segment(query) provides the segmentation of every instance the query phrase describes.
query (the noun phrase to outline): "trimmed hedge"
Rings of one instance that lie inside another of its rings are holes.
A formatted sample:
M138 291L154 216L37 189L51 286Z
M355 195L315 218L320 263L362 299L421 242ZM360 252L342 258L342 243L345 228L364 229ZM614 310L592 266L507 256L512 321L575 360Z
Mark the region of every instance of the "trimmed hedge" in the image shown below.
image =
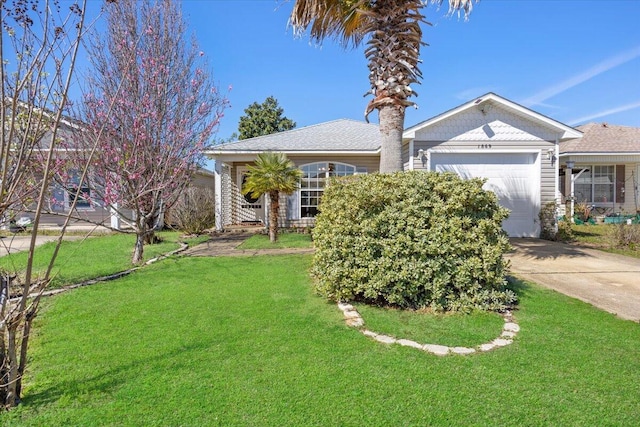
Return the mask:
M313 235L316 251L312 268L317 293L334 301L360 301L372 304L397 306L404 308L429 308L439 311L467 311L473 309L502 310L515 302L515 294L506 288L504 253L510 248L507 236L501 227L502 220L508 216L508 211L499 206L495 194L482 189L483 179L464 180L452 173L443 173L410 171L391 174L371 174L334 179L324 192Z

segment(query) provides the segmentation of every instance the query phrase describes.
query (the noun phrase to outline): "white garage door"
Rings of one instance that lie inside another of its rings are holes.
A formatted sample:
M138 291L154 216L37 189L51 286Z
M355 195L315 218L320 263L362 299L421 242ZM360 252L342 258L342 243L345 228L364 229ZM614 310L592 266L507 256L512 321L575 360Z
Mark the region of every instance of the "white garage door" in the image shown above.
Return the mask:
M500 204L511 212L509 217L503 223L503 227L510 237L539 237L539 227L536 218L540 208L539 175L536 161L537 153L431 153L431 170L442 172L447 171L454 172L464 178L472 178L476 177L487 178L484 188L494 192L498 197Z

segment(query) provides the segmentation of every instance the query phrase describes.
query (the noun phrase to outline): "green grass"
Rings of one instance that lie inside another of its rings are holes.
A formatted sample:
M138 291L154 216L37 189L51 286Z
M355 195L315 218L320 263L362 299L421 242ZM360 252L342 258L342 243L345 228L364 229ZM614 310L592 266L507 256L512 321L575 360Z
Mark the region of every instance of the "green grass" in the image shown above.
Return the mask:
M357 303L356 308L366 321L366 328L379 333L391 335L397 338L408 338L422 344L439 344L452 347L459 346L468 346L473 347L483 343L490 342L501 334L504 323L503 317L496 313L487 313L477 312L472 315L458 314L434 314L414 311L380 308Z
M313 243L310 234L290 233L283 233L278 235L278 239L276 243L271 243L267 235L257 234L252 236L243 242L238 248L245 250L249 249L254 250L258 249L293 248L313 248Z
M572 225L572 229L574 230L575 239L577 244L582 244L608 252L638 258L640 258L640 245L637 245L637 249L625 248L619 248L611 247L609 235L614 227L619 226L616 224L597 224L595 225L586 224L582 225Z
M603 245L608 231L612 225L610 224L605 224L591 225L587 224L583 225L575 225L575 224L571 226L574 231L575 237L577 242L581 243L585 243L597 245Z
M582 426L599 425L635 426L640 418L640 357L640 325L618 319L581 302L533 285L519 283L517 289L521 303L515 315L522 329L512 345L482 354L440 357L406 347L382 345L346 326L338 308L313 295L307 273L311 256L276 256L201 258L174 257L145 268L124 279L76 290L47 300L37 323L22 406L12 412L0 414L0 423L9 426L139 426L413 426L436 425L459 426ZM421 317L410 320L412 330L439 328L437 338L452 343L467 342L469 330L483 329L482 323L495 334L494 318L466 318L452 316L444 321ZM361 310L368 325L383 322L375 311Z
M54 288L90 279L123 271L132 267L131 260L136 236L129 234L111 234L106 236L92 237L83 239L78 236L78 240L63 241L54 267L51 287ZM162 243L144 246L144 259L148 260L178 248L178 233L163 232L158 234L164 239ZM39 274L44 274L55 247L55 242L50 242L36 248L34 259L34 273ZM27 252L19 252L0 257L0 268L4 268L10 271L23 271L27 261Z

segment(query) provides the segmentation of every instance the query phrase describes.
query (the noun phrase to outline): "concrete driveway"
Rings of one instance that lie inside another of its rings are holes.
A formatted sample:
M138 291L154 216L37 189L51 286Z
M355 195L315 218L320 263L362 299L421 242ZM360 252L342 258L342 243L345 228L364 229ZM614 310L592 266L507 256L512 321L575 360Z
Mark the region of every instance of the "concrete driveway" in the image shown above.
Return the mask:
M0 257L8 254L9 253L14 253L28 250L30 245L31 236L27 235L13 235L9 236L0 236ZM55 235L36 235L36 246L39 246L45 243L58 240L59 236ZM74 234L75 235L65 235L64 240L79 240L84 238L87 236Z
M581 300L626 319L640 322L640 259L611 254L593 249L589 249L567 244L547 241L540 239L512 239L511 243L515 250L506 255L511 262L511 272L518 277L541 285Z
M30 236L18 235L12 235L14 236L0 237L0 256L8 255L6 254L11 253L20 252L28 249L30 244L31 238ZM38 235L36 238L36 246L41 245L50 241L54 241L58 239L58 236L42 236Z

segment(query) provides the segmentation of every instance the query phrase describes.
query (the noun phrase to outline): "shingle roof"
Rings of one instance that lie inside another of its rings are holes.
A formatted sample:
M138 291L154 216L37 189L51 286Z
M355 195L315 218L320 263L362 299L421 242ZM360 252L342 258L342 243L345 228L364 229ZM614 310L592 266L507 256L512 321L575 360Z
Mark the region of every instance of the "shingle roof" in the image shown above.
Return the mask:
M589 152L606 153L640 153L640 128L606 124L607 123L589 123L575 128L583 132L583 138L560 142L560 153L585 153Z
M223 144L212 147L208 152L212 154L254 151L258 152L265 151L299 152L322 151L351 151L374 152L380 149L381 141L378 125L347 119L340 119L332 121L268 135Z

